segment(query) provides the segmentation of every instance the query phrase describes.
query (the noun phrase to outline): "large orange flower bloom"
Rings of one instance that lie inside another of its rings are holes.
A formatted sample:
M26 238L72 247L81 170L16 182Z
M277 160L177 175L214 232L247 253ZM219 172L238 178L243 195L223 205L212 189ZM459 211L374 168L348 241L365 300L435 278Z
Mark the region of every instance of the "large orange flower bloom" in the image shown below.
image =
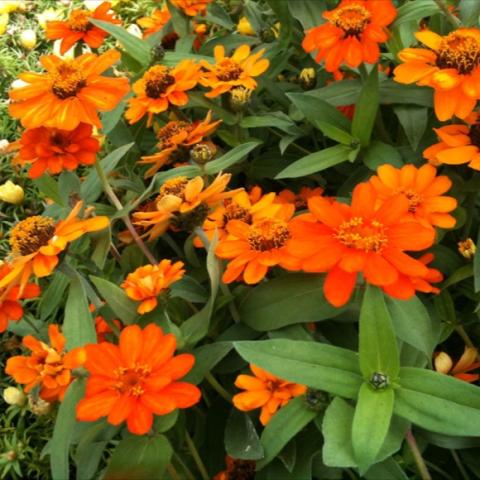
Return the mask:
M25 72L19 75L20 79L30 85L13 89L8 94L13 102L9 106L9 112L15 118L19 119L25 128L35 128L43 126L69 130L73 130L82 122L101 128L101 123L96 110L107 111L112 110L129 90L129 84L127 78L118 78L102 77L101 74L119 60L120 54L114 50L110 50L99 56L90 53L81 55L72 60L64 60L54 55L48 55L40 58L40 63L48 71L44 73Z
M456 116L462 119L466 118L473 110L480 96L480 30L476 28L463 28L454 31L443 37L431 31L425 30L415 33L416 38L429 48L406 48L399 53L399 58L404 63L396 67L394 71L396 81L405 84L416 83L421 86L428 86L434 89L434 108L438 119L444 121Z
M155 174L160 168L174 159L182 161L192 146L203 141L204 138L212 134L221 122L220 120L211 123L211 112L209 112L203 121L188 122L182 121L171 121L157 131L156 135L159 141L157 146L160 151L152 155L142 157L141 164L153 164L151 168L145 173L145 177L149 177Z
M469 373L473 370L480 369L480 362L477 362L478 352L474 347L465 347L464 352L455 365L453 365L453 362L450 356L444 352L437 353L434 359L435 370L440 373L451 375L459 379L470 383L476 381L480 378L480 374L476 373Z
M27 175L31 178L38 178L46 172L53 174L57 174L64 170L74 170L80 165L91 165L95 163L97 153L100 149L99 141L92 135L93 126L81 123L74 130L70 131L44 127L26 130L18 141L13 144L8 148L19 150L18 155L13 159L14 164L25 165L32 165Z
M457 203L455 198L441 195L451 188L452 182L446 175L437 176L436 168L431 165L426 164L419 168L409 164L400 168L396 168L388 164L378 167L376 176L371 177L370 182L377 193L379 200L383 203L387 202L396 195L400 194L405 196L409 203L409 213L415 220L443 228L451 228L455 226L457 220L448 213L456 209Z
M143 38L147 38L151 35L161 30L171 19L171 15L166 5L161 9L155 9L152 13L150 17L143 17L137 20L137 24L145 29L143 33Z
M183 262L179 261L172 264L171 260L165 259L156 265L148 265L137 268L135 271L129 274L121 286L125 291L128 297L136 301L140 301L137 311L141 314L145 314L155 309L158 303L157 296L168 290L171 284L181 279L185 272Z
M462 124L454 124L434 129L441 142L428 147L422 154L432 165L437 166L442 164L453 165L468 164L469 167L475 170L480 170L480 123L475 123L470 126Z
M177 106L183 106L187 104L189 99L185 92L194 88L198 83L200 67L191 60L186 59L180 62L176 67L172 68L161 65L156 65L148 69L141 79L137 81L133 84L133 91L136 96L128 100L129 107L124 116L133 124L137 122L146 115L148 115L148 126L151 126L154 114L162 113L168 109L170 104Z
M289 382L279 378L254 365L250 364L250 368L254 375L239 375L235 382L236 386L247 391L235 395L232 399L234 406L241 411L248 411L261 408L260 421L262 425L266 425L277 411L277 410L285 405L294 397L300 396L306 392L306 386Z
M126 420L129 431L138 435L146 434L151 428L153 421L153 414L165 415L179 408L189 408L200 401L201 391L193 384L176 381L189 373L196 359L190 354L174 355L176 347L176 338L171 334L164 335L161 328L152 323L142 330L138 325L127 326L122 330L118 346L105 342L85 347L87 358L84 366L90 373L87 383L85 398L80 401L77 407L77 419L81 421L95 421L102 417L107 417L107 421L116 426Z
M108 13L111 7L111 3L107 2L102 2L93 12L88 10L78 9L73 9L66 21L47 21L45 34L48 39L53 40L61 39L60 52L63 56L76 42L82 41L91 48L99 48L102 44L104 39L109 33L92 24L89 19L99 20L115 24L121 24L120 20L114 18L113 14Z
M44 400L50 402L63 399L65 393L72 380L71 370L80 367L85 360L85 353L83 348L77 348L65 353L65 337L61 334L57 325L50 325L48 330L50 346L29 335L24 337L22 343L32 352L30 356L15 356L8 359L5 370L8 375L12 376L17 383L26 385L24 389L28 394L35 386L40 386L40 397Z
M19 279L23 289L25 284L33 273L36 277L44 277L50 275L59 261L58 255L67 248L68 243L72 242L86 233L102 230L110 224L107 216L100 216L82 220L77 216L82 206L82 202L78 202L65 220L57 222L47 216L31 216L17 223L10 232L11 258L12 271L0 280L0 289Z
M256 89L257 83L254 78L264 73L269 68L269 62L266 58L261 58L265 51L263 49L254 54L250 55L250 46L246 45L242 45L236 49L231 57L225 57L225 49L223 45L217 45L214 49L215 64L211 64L203 60L200 62L202 67L207 70L200 79L200 84L213 90L205 94L206 97L212 98L216 97L237 87L241 86L249 90Z
M0 290L0 333L4 332L7 329L9 321L19 321L23 315L23 309L19 301L23 299L35 298L40 294L40 290L39 286L33 283L28 283L21 292L19 285L10 284ZM4 262L0 267L0 280L7 276L12 270L11 266Z
M219 258L231 260L227 265L222 278L226 284L241 279L248 284L256 284L264 278L270 267L278 265L284 268L295 270L299 268L299 261L287 251L286 245L291 236L289 222L295 210L292 204L280 204L281 209L276 212L275 216L262 218L250 224L240 220L230 220L226 226L227 237L218 243L215 253Z
M369 182L355 186L350 206L321 197L310 198L308 204L311 215L307 214L296 218L291 225L292 238L287 246L288 252L300 259L302 270L309 272L328 272L324 287L324 292L327 299L333 306L342 306L348 301L354 289L358 274L362 272L366 282L382 287L394 284L402 274L409 277L425 277L428 273L427 267L421 262L407 255L404 251L419 251L429 247L434 243L435 233L433 228L425 226L409 218L409 202L404 195L399 194L378 208L378 196Z
M364 62L372 64L378 61L380 54L379 43L388 41L388 32L386 28L396 17L397 12L391 0L342 0L338 6L334 9L323 13L323 17L327 19L326 23L308 30L302 44L306 52L310 53L317 50L318 52L315 58L317 62L325 60L325 69L330 72L336 71L343 63L354 69Z
M171 3L177 8L182 10L186 15L191 16L195 16L201 14L205 14L208 4L213 2L213 0L171 0Z

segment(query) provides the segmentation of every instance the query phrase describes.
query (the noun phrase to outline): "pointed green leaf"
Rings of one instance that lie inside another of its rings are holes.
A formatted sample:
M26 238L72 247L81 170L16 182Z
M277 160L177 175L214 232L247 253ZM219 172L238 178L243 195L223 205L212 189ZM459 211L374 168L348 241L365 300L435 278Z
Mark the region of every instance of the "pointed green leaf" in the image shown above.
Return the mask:
M242 160L255 148L263 142L256 140L258 141L253 141L242 144L232 149L217 159L211 161L206 164L204 168L206 173L211 175L219 172L228 168L234 164Z
M246 413L233 409L227 422L225 432L225 452L233 458L247 460L260 460L264 455L264 450L252 421Z

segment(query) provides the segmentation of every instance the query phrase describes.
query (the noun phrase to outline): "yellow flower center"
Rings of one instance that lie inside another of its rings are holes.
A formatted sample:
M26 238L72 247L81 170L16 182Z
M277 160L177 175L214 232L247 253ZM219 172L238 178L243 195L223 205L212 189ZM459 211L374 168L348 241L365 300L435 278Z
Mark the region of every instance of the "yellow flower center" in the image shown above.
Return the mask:
M53 219L49 217L39 216L31 216L20 222L15 225L11 232L9 241L14 255L28 255L36 252L43 246L47 245L49 241L55 234L55 223Z
M57 68L56 71L51 73L50 75L52 82L52 91L58 98L63 99L74 96L84 87L86 86L86 80L81 70L70 61L63 61Z
M136 397L141 396L144 392L144 383L151 371L151 368L147 365L143 364L141 365L135 364L133 368L120 367L115 370L114 374L117 379L117 381L114 386L115 390L122 394L128 394Z
M89 22L88 16L89 18L93 13L87 10L76 9L73 10L68 19L67 22L68 25L71 30L81 32L85 32L94 26Z
M263 252L283 247L290 237L290 234L287 223L281 220L275 219L265 219L255 224L250 227L250 232L248 236L248 241L252 249L258 251Z
M233 202L231 202L225 207L225 212L223 218L224 226L231 220L240 220L250 225L252 221L252 217L248 210Z
M173 195L184 199L184 194L185 188L188 182L187 177L180 176L166 181L160 188L160 197L163 197L167 195Z
M150 98L157 99L161 97L167 91L168 87L175 83L175 77L170 74L171 70L167 67L160 65L156 65L148 70L145 74L143 78L145 85L145 91L146 95Z
M334 237L346 246L352 248L366 252L372 252L377 253L381 251L388 242L385 228L381 223L376 220L365 220L361 217L353 217L351 220L345 221L335 230Z
M365 28L370 22L371 14L366 8L359 4L352 4L338 9L333 13L330 21L337 27L342 29L345 33L346 36L356 36L362 33Z
M469 135L472 145L474 145L480 148L480 123L476 123L471 126L469 130Z
M436 63L438 67L444 69L453 68L463 75L467 75L480 64L480 45L476 38L465 33L452 32L443 39L437 52L437 58Z
M178 144L172 141L172 137L177 135L183 131L188 131L190 126L189 122L177 121L173 121L168 123L157 132L157 137L159 141L159 148L162 149L169 148Z
M407 189L401 187L396 189L394 193L398 194L402 194L405 195L409 203L409 207L408 211L411 213L415 213L417 208L423 201L423 197L417 192L413 190Z
M227 82L229 81L238 80L243 71L242 67L236 63L236 62L229 58L225 58L219 62L216 67L216 75L219 80Z

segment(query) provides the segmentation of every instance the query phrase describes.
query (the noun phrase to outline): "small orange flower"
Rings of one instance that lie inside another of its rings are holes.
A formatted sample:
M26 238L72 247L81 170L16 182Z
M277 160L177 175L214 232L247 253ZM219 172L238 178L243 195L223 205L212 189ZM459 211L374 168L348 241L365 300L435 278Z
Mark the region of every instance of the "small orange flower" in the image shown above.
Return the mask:
M38 178L46 172L50 174L57 174L64 170L74 170L80 165L91 165L95 163L97 153L100 149L99 141L92 135L93 126L81 123L73 130L69 131L52 128L42 127L26 130L18 141L8 147L12 150L18 150L18 154L14 159L12 163L22 165L32 165L27 175L31 178Z
M15 356L8 359L5 370L17 383L26 385L24 389L27 393L37 386L40 386L40 397L44 400L50 402L63 399L65 393L72 380L71 370L80 367L85 360L85 353L83 348L76 348L67 353L65 351L65 337L61 334L57 325L50 325L48 330L50 342L50 346L30 335L23 338L23 345L32 352L30 356Z
M428 164L418 168L411 164L406 165L401 168L396 168L389 164L378 167L376 176L371 177L370 182L376 192L381 203L387 202L393 197L399 194L405 196L409 203L409 213L413 219L443 228L451 228L455 226L457 220L448 213L454 210L457 206L456 198L441 195L451 188L452 182L446 175L437 176L436 168Z
M10 232L11 258L12 271L0 280L0 289L19 280L21 285L21 293L32 273L37 277L44 277L50 275L59 261L58 255L65 250L68 244L86 233L102 230L109 226L109 219L105 216L95 217L81 221L77 216L82 206L82 202L78 202L65 220L57 222L47 216L31 216L17 223Z
M236 459L231 457L227 455L225 460L226 466L226 470L218 473L212 480L254 480L256 467L256 462L252 460L248 460Z
M264 73L269 68L269 62L266 58L261 58L265 51L263 49L254 54L250 55L250 46L246 45L242 45L236 49L231 57L225 57L225 48L221 45L217 45L214 49L215 64L213 65L203 60L200 63L203 68L207 70L200 78L200 85L213 89L204 95L209 98L214 98L237 87L241 86L249 90L256 89L257 83L254 78Z
M250 364L250 368L254 375L239 375L235 382L236 386L247 391L235 395L232 399L234 406L241 411L248 411L261 408L260 421L262 425L266 425L279 408L283 407L289 402L291 398L299 396L306 392L306 386L289 382L279 378L254 365Z
M136 96L128 100L129 107L124 115L131 124L137 122L146 115L148 115L148 126L151 126L153 119L153 115L166 111L171 104L175 106L183 106L187 104L189 99L185 92L192 89L197 85L199 77L199 66L192 61L187 59L180 62L176 67L172 68L162 65L155 65L147 70L141 79L137 81L133 84L133 91Z
M393 197L387 202L379 206L379 198L370 183L361 183L354 188L351 206L321 197L313 197L307 202L311 213L297 217L291 224L292 239L288 243L286 251L300 259L302 270L309 272L328 272L324 286L325 297L333 305L339 307L347 303L354 289L359 271L368 283L382 287L391 285L398 281L400 275L424 278L428 273L428 269L422 262L407 255L404 251L419 251L430 247L434 243L435 233L434 228L424 226L409 217L409 202L406 196L400 194Z
M23 309L19 301L23 299L28 299L37 297L40 293L40 289L39 286L33 283L29 283L24 287L21 293L19 285L11 284L0 289L0 333L3 333L7 329L9 321L19 321L23 315ZM0 267L0 280L7 276L12 271L11 266L4 262Z
M111 7L111 3L107 2L102 2L93 12L88 10L78 9L73 9L66 21L47 21L45 34L48 39L53 40L61 39L60 50L61 55L64 55L72 46L81 40L91 48L99 48L108 34L107 32L94 25L90 22L90 18L103 21L114 24L121 24L120 20L114 18L113 14L108 13Z
M464 353L454 366L450 356L444 352L440 352L435 356L434 361L435 368L437 372L454 376L459 379L470 383L476 381L480 378L480 374L468 373L474 370L480 368L480 362L477 361L478 353L476 349L472 347L465 347Z
M232 174L219 174L211 184L206 187L203 177L196 177L190 180L186 177L176 177L168 180L160 187L160 191L155 203L155 210L139 211L133 214L135 225L151 228L147 233L150 240L162 235L170 226L175 229L188 230L202 224L211 209L225 199L231 197L242 190L240 189L225 191Z
M388 41L388 32L386 28L395 19L397 12L391 0L342 0L338 6L334 9L323 13L326 23L308 30L302 44L305 51L309 53L317 50L318 52L315 58L317 62L325 60L325 69L330 72L336 71L343 63L354 69L363 63L373 64L377 62L380 56L379 44Z
M155 9L152 13L150 17L143 17L137 20L137 24L141 26L144 30L143 35L143 39L147 38L153 34L160 31L171 19L171 15L166 5L161 9Z
M209 112L203 121L188 122L182 121L171 121L157 131L156 135L159 142L157 146L160 151L152 155L143 157L139 164L153 164L145 174L145 178L153 175L163 166L172 161L181 159L190 149L194 145L202 142L204 138L212 134L221 122L220 120L211 123L211 112Z
M108 341L108 335L114 332L113 331L109 323L105 320L103 316L99 315L95 315L95 329L97 336L97 343L102 343L100 342ZM111 321L118 328L119 332L123 327L122 324L117 318ZM96 309L94 304L90 304L89 309L91 313L95 313Z
M441 36L429 30L420 31L415 34L416 38L429 48L407 48L402 50L398 56L403 63L395 68L394 72L396 81L405 84L416 83L421 86L428 86L434 89L434 108L438 119L442 121L448 120L454 116L464 119L473 111L480 96L480 30L476 28L462 28L454 31L445 36Z
M29 85L10 90L9 95L12 102L9 106L10 115L20 120L23 126L31 129L39 127L49 127L67 130L73 130L82 122L101 128L101 123L96 110L107 111L112 110L129 90L129 84L127 78L111 78L100 75L120 59L120 54L114 50L110 50L99 56L89 53L77 57L71 60L64 60L54 55L48 55L40 57L40 63L48 71L44 73L25 72L18 76Z
M469 167L475 170L480 170L480 123L475 123L469 126L461 124L455 124L444 126L434 130L439 138L440 142L429 147L422 154L432 165L437 166L442 164L453 165L468 164Z
M125 291L128 297L136 301L141 301L137 309L138 313L143 314L147 313L155 309L158 303L157 298L159 295L168 290L171 284L181 279L185 272L183 262L179 261L172 264L171 260L165 259L156 265L146 265L138 268L133 272L129 274L121 286Z
M176 338L171 334L164 335L161 328L152 323L142 330L138 325L131 325L124 328L121 333L118 346L107 342L85 346L86 358L85 367L90 373L87 383L85 396L77 406L77 419L81 421L95 421L105 416L110 424L118 425L125 421L130 432L139 435L145 434L152 428L153 414L165 415L179 408L189 408L200 401L201 391L193 384L177 381L188 373L196 360L192 354L174 355L176 347Z
M208 4L212 3L215 0L171 0L172 5L173 5L177 8L182 10L184 14L189 16L204 15L206 11Z
M297 194L287 189L282 190L278 195L278 201L284 203L290 203L294 205L298 209L306 208L308 203L309 199L316 196L321 196L323 193L323 188L321 187L309 188L311 187L301 187L300 191Z
M224 272L222 279L225 284L241 279L248 284L256 284L264 278L270 268L277 265L290 270L297 270L300 265L298 260L287 251L286 246L291 236L289 222L295 211L294 206L290 204L283 204L273 217L260 218L251 225L241 220L230 220L226 226L227 236L217 244L215 253L220 258L230 260Z

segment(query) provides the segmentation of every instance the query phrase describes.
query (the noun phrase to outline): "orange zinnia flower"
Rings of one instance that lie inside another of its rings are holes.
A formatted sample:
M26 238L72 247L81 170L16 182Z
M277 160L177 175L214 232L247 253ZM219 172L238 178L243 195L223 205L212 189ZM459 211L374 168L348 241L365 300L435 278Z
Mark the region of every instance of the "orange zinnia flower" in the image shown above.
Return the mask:
M425 226L409 218L409 202L405 195L398 194L379 207L379 199L370 183L361 183L355 187L350 206L320 196L309 199L308 206L311 213L296 218L291 225L292 238L287 245L288 252L300 259L302 270L309 272L328 272L324 286L324 292L327 299L332 305L339 307L348 302L356 283L358 273L362 272L366 281L374 285L384 287L394 284L402 274L411 277L425 277L428 273L428 269L422 262L407 255L404 251L419 251L429 247L434 243L435 233L433 228Z
M380 56L379 43L388 41L388 32L386 28L396 17L397 12L391 0L342 0L338 6L334 9L323 13L326 23L308 30L302 44L305 51L309 53L317 50L318 52L315 58L317 62L325 60L325 69L330 72L335 72L343 63L354 69L363 63L373 64L377 62Z
M77 57L71 60L63 60L54 55L41 56L40 62L47 72L43 73L26 72L19 75L20 79L30 85L13 89L8 93L13 102L9 105L9 113L15 118L19 119L25 128L35 128L43 126L68 130L73 130L82 122L101 128L101 124L96 110L105 111L112 110L129 90L129 84L127 78L117 78L103 77L99 75L119 60L121 54L113 49L99 56L89 53Z
M437 166L442 164L453 165L468 164L469 167L475 170L480 170L480 123L475 123L469 126L461 124L454 124L434 129L441 142L428 147L422 154L432 165Z
M159 295L168 290L171 284L181 279L185 272L183 262L179 261L172 264L171 260L165 259L156 265L146 265L138 268L133 272L129 274L121 286L125 291L128 297L136 301L141 301L137 309L138 313L143 314L147 313L155 309L158 303L157 298Z
M40 289L39 286L33 283L28 283L21 292L19 285L10 284L0 289L0 333L4 332L7 329L9 321L19 321L23 315L23 309L19 301L23 299L28 299L37 297L40 293ZM4 262L0 267L0 280L6 277L10 273L12 269L10 265Z
M190 180L186 177L177 177L167 180L160 188L160 193L156 200L155 210L139 211L133 214L136 225L143 227L153 227L146 233L151 240L163 234L169 226L179 230L190 230L202 224L211 208L225 199L237 194L241 189L225 191L232 174L219 174L211 184L206 187L203 177L196 177Z
M250 368L254 375L239 375L235 382L236 386L247 391L235 395L232 399L234 406L241 411L248 411L261 408L260 421L262 425L266 425L277 411L280 408L287 404L291 398L299 396L306 392L306 386L289 382L279 378L254 365L250 364Z
M155 9L152 13L150 17L143 17L137 20L137 24L144 28L143 37L144 39L161 30L171 19L171 15L166 5L161 9Z
M182 10L186 15L191 16L195 16L201 14L205 14L208 4L213 2L213 0L171 0L172 5L173 5L177 8Z
M409 164L397 169L388 163L377 168L377 176L371 177L370 182L376 192L381 203L387 202L393 197L399 194L404 195L409 203L409 213L415 220L443 228L451 228L455 226L457 220L448 213L454 210L457 206L456 198L441 195L451 188L453 182L446 176L436 176L437 172L434 166L426 164L419 168Z
M266 71L270 65L267 59L261 58L265 51L263 49L250 56L250 46L246 45L242 45L236 49L231 57L225 57L225 49L223 45L217 45L214 49L215 64L213 65L203 60L200 63L203 68L207 70L200 78L200 85L213 89L204 96L213 98L240 86L250 90L256 89L257 84L256 80L252 77L257 77Z
M194 384L176 381L185 376L191 369L196 358L190 354L174 355L176 340L172 334L164 335L161 328L152 323L142 330L138 325L131 325L124 328L120 335L119 346L106 342L85 347L87 359L84 366L90 373L87 383L85 398L81 400L77 406L77 419L81 421L95 421L104 416L110 424L118 425L126 420L130 432L139 435L147 433L152 428L153 414L165 415L179 408L188 408L199 402L202 393Z
M64 170L74 170L80 165L91 165L95 163L97 153L100 149L99 141L92 136L92 125L81 123L73 130L69 131L43 127L26 130L18 141L11 145L9 149L19 149L18 155L13 160L14 164L25 165L32 165L27 175L31 178L38 178L46 172L53 174L57 174Z
M160 151L152 155L142 157L140 164L153 164L151 168L145 173L145 177L149 177L156 173L160 168L171 161L171 159L178 160L182 158L190 149L194 145L202 142L204 138L212 134L221 122L220 120L211 123L211 112L209 112L203 121L188 122L182 121L171 121L157 131L156 135L159 141L157 146Z
M218 257L230 260L225 270L222 279L226 284L241 279L248 284L255 284L261 281L267 273L269 268L277 265L292 270L299 269L299 261L287 251L286 245L291 235L289 227L289 222L295 211L294 206L290 204L283 204L273 217L260 218L250 225L242 220L230 220L226 226L227 237L219 242L215 252Z
M428 86L434 89L434 108L438 119L442 121L448 120L454 116L464 119L473 111L480 96L480 30L476 28L462 28L454 31L443 37L429 30L425 30L415 33L416 38L429 48L406 48L399 53L399 58L404 63L396 67L394 71L396 81L405 84L416 83L421 86Z
M124 115L129 121L132 124L137 122L146 115L148 115L148 121L147 125L151 126L154 114L162 113L168 109L170 104L177 106L182 106L187 104L189 99L185 92L192 89L197 85L199 77L199 66L192 61L187 59L180 62L176 67L172 68L161 65L155 65L147 70L141 79L137 81L133 84L133 91L136 96L128 100L129 107Z
M40 386L40 397L44 400L50 402L63 399L65 393L72 380L71 370L80 367L85 360L85 353L83 348L76 348L65 354L65 337L61 334L57 325L50 325L48 329L50 346L29 335L23 338L22 344L32 352L30 356L15 356L8 359L5 370L8 375L12 376L17 383L26 385L24 389L28 394L35 386Z
M471 371L480 368L480 362L477 361L478 353L476 349L472 347L465 347L464 353L454 366L450 356L444 352L439 352L434 359L435 370L440 373L451 375L459 379L470 383L476 381L480 378L479 374L468 373Z
M109 219L105 216L95 217L81 221L77 216L82 206L82 202L78 202L72 210L66 219L57 222L51 217L38 215L29 217L17 223L10 232L11 260L12 271L0 280L0 289L20 278L21 292L32 273L37 277L44 277L50 275L59 261L58 255L65 250L68 244L86 233L101 230L109 226Z
M108 13L111 7L111 3L107 2L102 2L93 12L88 10L80 9L73 9L66 21L47 21L45 34L48 39L53 40L61 39L60 50L61 55L65 54L70 48L81 40L91 48L98 48L102 45L104 38L109 34L90 22L90 18L103 21L114 24L121 24L120 20L114 18L113 14Z

